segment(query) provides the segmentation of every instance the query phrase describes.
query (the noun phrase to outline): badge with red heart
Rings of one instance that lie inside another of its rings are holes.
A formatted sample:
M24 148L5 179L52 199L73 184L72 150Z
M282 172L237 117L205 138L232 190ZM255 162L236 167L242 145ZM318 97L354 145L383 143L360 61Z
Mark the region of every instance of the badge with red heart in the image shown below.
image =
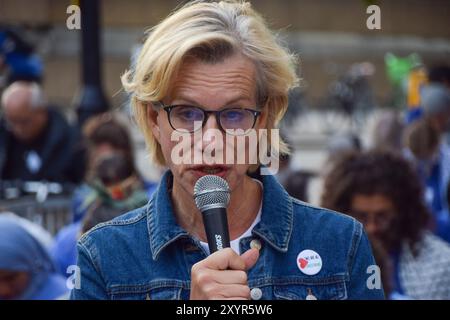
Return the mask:
M308 262L306 259L302 258L299 259L300 268L303 269L307 266Z
M320 271L322 267L322 260L319 254L316 252L312 250L308 249L301 251L297 257L297 265L300 271L307 275L314 275L320 272Z

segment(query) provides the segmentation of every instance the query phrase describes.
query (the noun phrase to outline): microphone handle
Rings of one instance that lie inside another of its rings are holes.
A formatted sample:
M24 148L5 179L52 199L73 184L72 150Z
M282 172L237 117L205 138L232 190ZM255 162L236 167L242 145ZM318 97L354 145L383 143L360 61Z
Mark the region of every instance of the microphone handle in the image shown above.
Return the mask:
M225 248L230 247L230 241L227 218L226 208L211 208L213 209L208 209L202 212L203 221L210 251L211 254L221 249Z

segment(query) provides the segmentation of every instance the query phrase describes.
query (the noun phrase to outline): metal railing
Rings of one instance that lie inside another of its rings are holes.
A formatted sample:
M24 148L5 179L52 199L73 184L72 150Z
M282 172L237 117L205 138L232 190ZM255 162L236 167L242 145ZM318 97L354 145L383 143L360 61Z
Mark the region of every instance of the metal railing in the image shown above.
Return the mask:
M40 225L49 232L54 235L63 227L72 221L72 215L71 210L73 186L59 184L46 182L34 182L2 181L0 184L0 211L9 211Z

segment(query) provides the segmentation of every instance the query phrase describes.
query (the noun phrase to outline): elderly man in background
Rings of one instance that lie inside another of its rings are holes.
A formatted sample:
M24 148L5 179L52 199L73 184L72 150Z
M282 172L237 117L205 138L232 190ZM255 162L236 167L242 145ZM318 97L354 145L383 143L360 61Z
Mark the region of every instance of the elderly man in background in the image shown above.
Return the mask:
M45 97L39 85L35 83L18 81L13 83L5 89L1 98L2 116L0 123L0 180L16 180L35 181L46 180L50 181L78 183L82 180L84 172L84 155L81 145L76 145L79 141L77 131L71 127L62 115L53 108L48 107Z

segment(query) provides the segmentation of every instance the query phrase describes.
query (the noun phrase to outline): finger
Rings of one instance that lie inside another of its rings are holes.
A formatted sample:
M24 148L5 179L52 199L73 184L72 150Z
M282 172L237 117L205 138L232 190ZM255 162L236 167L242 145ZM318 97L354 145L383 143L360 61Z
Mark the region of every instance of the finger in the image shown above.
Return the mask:
M246 265L244 260L230 248L226 248L215 252L203 261L202 266L205 266L207 268L217 270L225 270L229 269L245 271Z
M259 257L259 250L258 250L254 248L250 249L241 255L241 257L244 261L245 265L245 270L248 270L252 268L256 263Z
M213 294L212 293L213 299L241 298L242 299L250 299L250 288L246 285L238 285L232 284L234 285L216 285L214 289L214 290L217 293Z
M213 270L209 270L211 279L214 279L215 282L222 284L237 284L246 285L247 283L247 274L245 271L237 270L219 270L221 271Z

